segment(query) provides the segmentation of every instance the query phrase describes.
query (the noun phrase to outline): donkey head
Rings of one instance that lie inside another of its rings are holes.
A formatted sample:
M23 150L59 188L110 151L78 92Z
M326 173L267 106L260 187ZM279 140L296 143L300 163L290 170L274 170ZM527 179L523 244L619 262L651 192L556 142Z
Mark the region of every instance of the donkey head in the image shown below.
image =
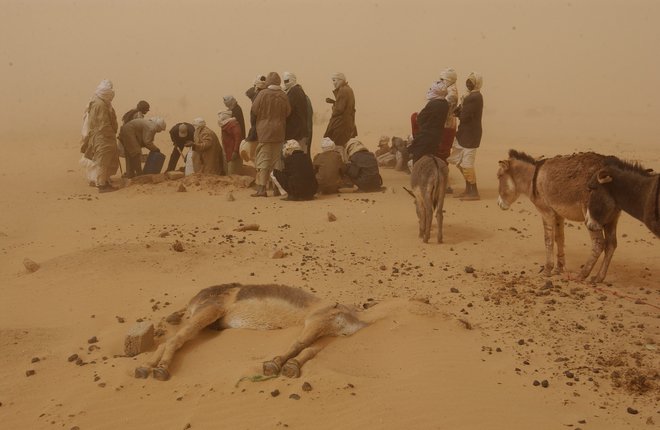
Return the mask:
M511 165L511 159L499 161L499 168L497 173L497 177L499 182L499 188L498 205L501 209L506 210L516 201L520 194L520 193L516 188L516 184L514 180Z
M585 219L585 223L588 229L594 231L603 229L603 225L608 222L611 214L617 212L617 205L615 200L611 195L609 191L609 184L615 180L616 176L615 168L604 167L593 174L588 183L589 193L586 208Z

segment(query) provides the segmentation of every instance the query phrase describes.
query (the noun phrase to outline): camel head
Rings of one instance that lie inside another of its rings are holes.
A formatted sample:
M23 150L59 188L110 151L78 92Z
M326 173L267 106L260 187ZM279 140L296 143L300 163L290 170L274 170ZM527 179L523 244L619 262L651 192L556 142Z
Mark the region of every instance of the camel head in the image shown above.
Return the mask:
M498 205L501 209L506 210L516 201L520 194L516 186L513 175L511 163L511 159L499 161L499 168L497 172L497 176L499 183Z

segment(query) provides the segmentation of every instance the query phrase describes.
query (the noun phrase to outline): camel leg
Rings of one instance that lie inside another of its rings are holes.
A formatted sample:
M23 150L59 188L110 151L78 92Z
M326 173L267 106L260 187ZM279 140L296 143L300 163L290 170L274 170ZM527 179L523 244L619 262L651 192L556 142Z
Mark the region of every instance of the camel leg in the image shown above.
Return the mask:
M591 254L586 263L585 262L579 275L577 279L582 280L586 279L591 272L593 268L599 257L603 251L605 242L603 234L603 230L588 230L591 238L592 248Z
M560 274L563 272L565 265L565 259L564 246L565 242L564 229L565 226L563 217L556 216L554 226L554 235L555 243L557 248L556 255L556 265L553 274Z
M367 325L361 321L347 308L341 304L323 308L313 313L306 318L303 330L291 347L283 354L263 363L263 374L268 375L279 374L281 370L286 369L285 376L296 377L300 375L300 367L317 353L323 347L317 346L310 349L308 348L319 339L326 336L350 335ZM305 349L310 350L299 356Z
M613 221L605 225L603 229L605 240L605 247L604 256L598 274L592 278L592 282L598 283L603 282L615 250L617 246L616 230L620 212L614 217Z
M304 349L294 358L290 358L282 367L282 374L290 378L296 378L300 376L301 372L301 367L308 361L317 355L317 353L326 345L320 345L318 341L312 345Z
M159 346L146 366L137 368L135 372L135 377L147 377L149 369L153 369L153 377L164 382L170 378L169 367L175 353L179 349L189 340L193 338L203 329L218 319L222 316L222 309L218 306L209 305L201 309L193 315L181 327L174 336Z

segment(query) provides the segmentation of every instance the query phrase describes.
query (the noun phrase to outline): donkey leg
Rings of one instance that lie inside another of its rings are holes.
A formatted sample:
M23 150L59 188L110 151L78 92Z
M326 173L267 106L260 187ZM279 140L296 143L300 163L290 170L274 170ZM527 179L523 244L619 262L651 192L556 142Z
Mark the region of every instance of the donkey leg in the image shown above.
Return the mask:
M554 258L553 254L554 242L554 233L555 217L550 214L542 214L543 220L544 236L544 240L546 252L546 262L544 268L544 275L549 277L552 273L552 270L554 266Z
M554 269L553 274L560 274L563 272L565 265L565 257L564 246L565 242L564 229L564 218L556 215L554 226L554 233L555 243L557 248L556 253L556 264Z
M605 242L603 234L603 230L595 230L597 231L588 230L591 238L592 249L591 254L588 259L584 264L578 278L580 280L586 279L591 272L593 268L599 257L603 251Z
M591 279L593 282L598 283L603 282L607 273L608 269L610 263L617 245L616 229L620 213L620 211L614 218L612 222L605 225L603 229L605 240L605 247L604 256L598 274Z
M424 238L425 228L426 220L425 222L426 211L425 211L423 199L419 198L416 198L415 202L419 225L419 233L418 238Z
M153 377L164 382L170 378L169 367L175 353L188 341L193 338L203 329L218 319L222 316L222 309L218 306L208 305L197 312L185 323L173 337L167 340L164 344L162 355L153 370Z
M424 235L423 242L428 243L432 226L433 216L433 211L434 211L431 191L427 189L426 195L424 197L425 222L424 231Z

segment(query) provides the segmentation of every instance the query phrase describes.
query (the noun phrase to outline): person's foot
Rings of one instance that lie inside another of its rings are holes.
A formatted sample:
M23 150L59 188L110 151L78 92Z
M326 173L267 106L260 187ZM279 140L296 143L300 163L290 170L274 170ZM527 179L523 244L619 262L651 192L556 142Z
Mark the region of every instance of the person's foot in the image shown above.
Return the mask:
M99 193L103 193L112 192L117 190L118 189L113 187L109 184L104 184L106 185L100 185L97 187L99 192Z
M257 186L257 190L256 193L251 194L252 197L267 197L267 192L266 194L265 186Z
M282 195L278 187L276 185L273 189L273 194L271 194L275 197L278 197Z

